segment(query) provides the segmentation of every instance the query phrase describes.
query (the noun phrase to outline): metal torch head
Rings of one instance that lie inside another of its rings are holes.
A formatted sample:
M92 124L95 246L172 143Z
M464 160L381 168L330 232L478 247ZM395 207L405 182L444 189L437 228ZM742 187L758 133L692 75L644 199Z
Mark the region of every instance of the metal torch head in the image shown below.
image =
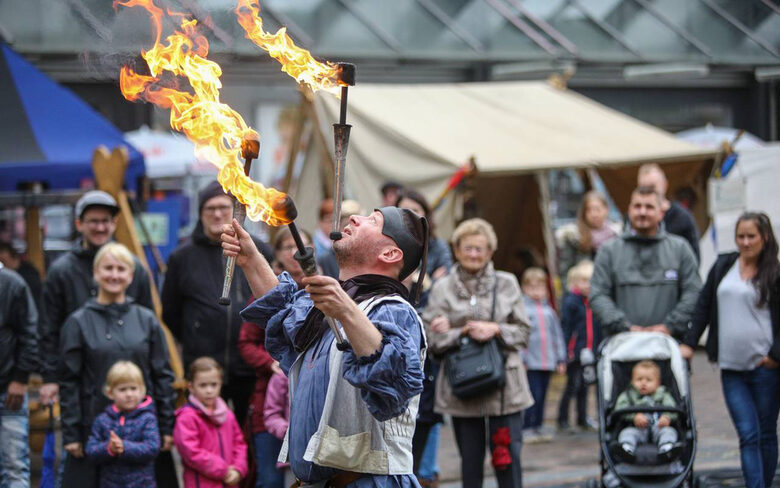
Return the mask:
M356 67L353 63L339 62L337 64L338 72L337 76L339 85L344 86L355 86Z
M255 133L250 133L245 135L241 143L241 153L243 158L248 159L257 159L259 155L260 141L259 134Z
M293 200L289 195L284 195L284 197L276 199L271 205L275 214L281 219L292 221L296 219L298 214L297 209Z

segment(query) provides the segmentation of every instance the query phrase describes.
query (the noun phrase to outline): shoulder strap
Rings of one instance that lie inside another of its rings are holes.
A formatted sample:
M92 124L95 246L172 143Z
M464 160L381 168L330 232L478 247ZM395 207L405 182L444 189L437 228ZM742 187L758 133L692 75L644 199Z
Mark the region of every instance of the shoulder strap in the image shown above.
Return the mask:
M490 321L493 322L495 321L495 313L497 298L498 278L499 280L498 274L495 274L495 280L493 290L493 297L492 301L491 310Z

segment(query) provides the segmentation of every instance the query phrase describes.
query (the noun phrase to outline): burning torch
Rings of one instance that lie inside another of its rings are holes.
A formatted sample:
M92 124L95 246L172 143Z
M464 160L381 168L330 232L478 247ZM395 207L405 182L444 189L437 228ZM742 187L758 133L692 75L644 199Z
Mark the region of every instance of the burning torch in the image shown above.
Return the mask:
M241 145L241 154L245 161L244 166L244 173L248 178L251 168L252 160L257 158L259 154L259 136L256 132L244 136ZM226 306L230 305L230 291L234 275L235 265L235 257L228 257L226 262L225 275L223 285L222 295L219 299L219 304ZM234 206L233 217L243 226L246 216L246 206L243 204L233 194Z
M329 237L332 241L341 240L341 204L343 200L343 189L345 176L346 156L348 148L351 125L346 123L348 88L355 85L355 78L356 68L354 64L348 63L338 63L338 81L341 86L341 98L339 123L333 124L334 132L335 150L334 185L333 196L334 206L332 231Z
M301 267L304 273L307 277L317 275L317 267L313 248L305 246L295 222L298 214L297 209L292 199L289 195L285 195L284 198L279 200L273 204L274 212L279 215L283 215L285 219L290 221L288 227L295 242L297 249L294 257ZM338 324L333 318L326 316L325 318L330 328L334 335L337 345L340 350L344 350L348 345L340 329Z

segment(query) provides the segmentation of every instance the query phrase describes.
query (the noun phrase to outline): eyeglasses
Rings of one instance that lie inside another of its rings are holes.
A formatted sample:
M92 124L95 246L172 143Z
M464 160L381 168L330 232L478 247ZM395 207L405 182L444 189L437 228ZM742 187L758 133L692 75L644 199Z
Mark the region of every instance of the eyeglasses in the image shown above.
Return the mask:
M462 248L463 252L467 253L471 253L482 254L488 251L486 250L488 249L478 246L463 246Z
M93 228L105 226L109 226L113 221L113 219L87 219L89 220L84 220L83 223L87 226Z
M233 210L233 206L227 205L221 205L217 206L207 206L203 207L203 211L207 213L215 213L219 212L222 213L226 213Z

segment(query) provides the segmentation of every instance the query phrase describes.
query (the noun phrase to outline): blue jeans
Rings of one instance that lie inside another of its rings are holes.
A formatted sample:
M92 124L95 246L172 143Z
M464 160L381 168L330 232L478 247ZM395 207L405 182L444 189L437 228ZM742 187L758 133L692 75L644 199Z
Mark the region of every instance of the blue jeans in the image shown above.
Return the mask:
M437 456L439 439L440 435L441 423L437 423L432 426L429 432L428 436L421 460L418 472L420 478L428 480L434 480L439 473L439 468L437 462Z
M22 406L19 410L9 410L5 408L6 392L0 395L0 488L26 488L30 486L30 469L28 439L29 427L27 397L26 394Z
M276 465L282 443L279 439L267 432L258 433L253 436L255 445L256 461L256 488L283 488L284 482L284 473L282 469L278 469Z
M527 375L530 391L535 403L525 411L525 415L524 428L541 428L544 418L544 406L548 387L552 372L540 370L528 370Z
M722 370L721 375L723 392L730 415L737 431L740 443L740 455L743 474L747 488L765 488L771 486L778 459L777 421L780 410L780 369L770 369L761 367L751 371Z

